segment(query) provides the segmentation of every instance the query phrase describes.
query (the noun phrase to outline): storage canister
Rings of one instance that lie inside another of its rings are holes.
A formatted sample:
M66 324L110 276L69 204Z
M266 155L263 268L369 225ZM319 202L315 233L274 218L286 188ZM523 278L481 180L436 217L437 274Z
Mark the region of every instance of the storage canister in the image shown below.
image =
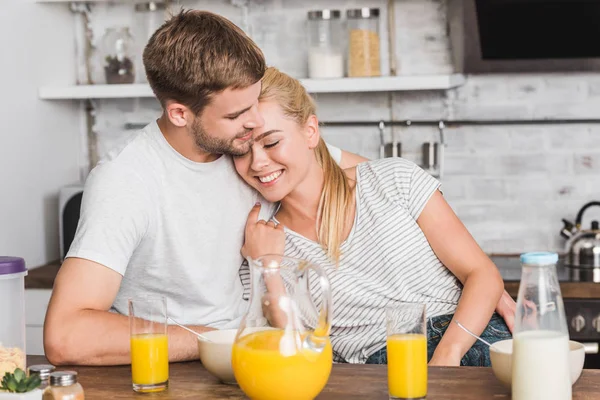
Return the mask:
M25 371L26 361L26 348L25 294L24 283L24 278L27 274L27 271L24 259L17 257L0 256L0 305L2 310L2 314L0 326L0 378L7 372L13 373L16 368L20 368Z
M348 77L359 77L380 76L380 47L379 24L379 17L380 13L378 8L347 9L348 43Z
M342 38L343 38L343 33L340 10L322 9L324 10L314 10L308 12L308 71L309 78L340 78L344 76L344 62Z

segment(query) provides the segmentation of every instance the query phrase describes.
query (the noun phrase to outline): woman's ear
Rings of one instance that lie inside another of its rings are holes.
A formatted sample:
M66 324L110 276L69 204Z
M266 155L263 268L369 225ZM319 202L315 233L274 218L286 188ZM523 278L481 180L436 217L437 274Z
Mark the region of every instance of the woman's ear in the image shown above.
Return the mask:
M180 127L191 126L194 117L192 112L185 106L179 103L175 102L170 102L166 104L165 112L170 122L175 126Z
M307 141L310 149L314 149L319 145L320 135L318 119L315 115L311 115L308 119L305 125Z

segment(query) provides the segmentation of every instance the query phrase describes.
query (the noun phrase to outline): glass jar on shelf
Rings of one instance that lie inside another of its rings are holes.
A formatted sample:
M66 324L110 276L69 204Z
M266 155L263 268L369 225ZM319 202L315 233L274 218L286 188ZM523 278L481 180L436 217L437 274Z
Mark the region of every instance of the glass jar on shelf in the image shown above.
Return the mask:
M134 33L136 52L137 57L142 60L143 51L150 38L154 33L168 18L168 2L164 1L150 1L146 2L135 4L135 24ZM141 61L137 64L136 76L138 82L147 82L146 76L143 64Z
M323 9L325 10L314 10L308 12L308 74L309 78L342 78L344 75L344 61L342 39L342 33L341 12L337 10Z
M379 18L380 12L378 8L347 9L348 49L348 77L361 77L380 76L380 49Z
M135 82L134 45L134 41L128 27L113 27L107 29L102 39L103 58L102 56L103 67L107 84L129 84Z

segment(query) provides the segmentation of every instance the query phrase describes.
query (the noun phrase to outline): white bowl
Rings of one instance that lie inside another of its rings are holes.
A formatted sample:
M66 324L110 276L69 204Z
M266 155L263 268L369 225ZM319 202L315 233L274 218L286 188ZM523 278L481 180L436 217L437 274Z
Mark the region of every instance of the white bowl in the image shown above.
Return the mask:
M233 371L231 362L232 358L232 348L236 337L237 329L231 329L227 330L216 330L201 333L212 342L208 342L198 338L198 347L200 359L203 365L208 371L222 382L228 384L236 384L236 380Z
M495 342L490 348L490 358L493 371L498 380L502 382L507 387L511 388L512 372L512 339ZM581 343L574 341L569 341L570 352L569 357L571 384L574 384L580 376L583 368L585 357L585 351L584 347Z

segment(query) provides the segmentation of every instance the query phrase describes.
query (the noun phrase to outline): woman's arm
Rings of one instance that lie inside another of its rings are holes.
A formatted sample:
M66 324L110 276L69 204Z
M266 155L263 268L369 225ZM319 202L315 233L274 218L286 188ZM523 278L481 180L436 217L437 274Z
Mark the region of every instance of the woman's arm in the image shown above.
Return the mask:
M496 267L479 246L445 200L440 192L436 191L424 208L417 221L433 250L442 263L460 280L464 287L454 318L477 335L481 334L486 327L503 293L503 281ZM432 365L451 365L458 366L463 356L471 347L475 340L455 324L451 324L446 331L435 351L430 363Z

